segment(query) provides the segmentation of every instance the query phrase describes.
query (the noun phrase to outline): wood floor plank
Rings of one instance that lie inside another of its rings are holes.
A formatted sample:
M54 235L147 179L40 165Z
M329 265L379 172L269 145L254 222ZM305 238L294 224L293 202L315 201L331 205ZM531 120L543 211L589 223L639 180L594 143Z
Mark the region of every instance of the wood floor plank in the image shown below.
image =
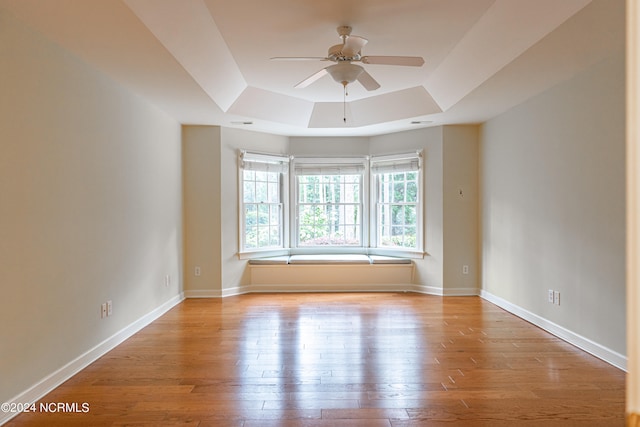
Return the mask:
M397 427L422 426L541 426L624 426L625 373L477 297L438 297L407 293L330 293L324 294L256 294L217 299L192 299L183 302L43 398L41 402L88 402L89 413L22 413L6 425L11 426L196 426L267 427L271 426L314 427L336 426Z

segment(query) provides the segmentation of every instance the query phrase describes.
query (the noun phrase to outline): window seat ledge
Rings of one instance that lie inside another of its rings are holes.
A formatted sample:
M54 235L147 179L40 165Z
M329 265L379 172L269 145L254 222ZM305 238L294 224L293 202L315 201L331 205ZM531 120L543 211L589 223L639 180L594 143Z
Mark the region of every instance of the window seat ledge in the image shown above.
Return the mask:
M318 265L345 264L412 264L412 260L408 258L374 255L352 254L312 254L308 255L299 255L283 256L249 259L249 265L283 265L290 264L303 265L307 264Z
M289 263L289 256L276 256L274 257L255 258L249 260L249 265L285 265Z
M312 254L308 255L292 255L289 259L289 264L371 264L370 258L366 255L360 254Z

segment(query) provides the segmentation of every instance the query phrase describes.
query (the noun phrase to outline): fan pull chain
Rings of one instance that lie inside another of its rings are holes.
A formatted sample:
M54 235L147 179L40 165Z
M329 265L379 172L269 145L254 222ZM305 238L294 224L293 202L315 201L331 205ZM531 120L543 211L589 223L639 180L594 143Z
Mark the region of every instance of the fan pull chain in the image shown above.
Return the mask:
M345 84L343 83L344 92L343 93L343 121L346 125L346 96L348 96L347 89L347 84Z

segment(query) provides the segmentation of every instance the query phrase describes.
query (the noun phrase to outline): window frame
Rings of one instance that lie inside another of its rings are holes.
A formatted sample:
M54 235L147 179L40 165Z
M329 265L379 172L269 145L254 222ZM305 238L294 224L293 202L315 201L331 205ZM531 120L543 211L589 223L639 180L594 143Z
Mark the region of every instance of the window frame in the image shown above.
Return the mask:
M425 226L424 222L425 200L424 172L422 150L393 154L371 156L311 157L298 157L251 152L240 150L238 160L239 249L238 253L239 259L244 259L301 254L338 254L343 253L380 255L415 258L424 258ZM299 189L298 177L304 169L313 171L316 175L325 170L329 172L323 175L337 174L342 171L349 171L358 166L360 176L361 244L357 246L322 245L316 246L300 246L299 241L298 193ZM244 200L244 161L279 166L279 186L281 210L281 247L253 248L246 248L246 214ZM413 171L417 173L416 234L416 246L412 248L404 247L382 246L379 241L380 220L378 207L379 187L379 174L382 167L400 171L409 162L414 162Z
M240 150L238 157L238 177L239 237L239 259L246 259L259 257L287 255L289 243L288 226L289 220L287 176L289 172L289 156L258 153ZM270 206L275 204L280 205L279 220L279 232L281 245L277 246L257 247L246 248L246 204L244 200L244 191L245 183L244 174L245 170L273 172L278 172L278 203L266 203Z
M371 212L371 253L382 255L397 256L420 257L424 256L424 187L422 150L411 153L405 153L375 156L371 157L370 177L371 183L371 202L370 206ZM381 226L379 215L380 176L384 173L394 173L392 172L405 173L414 171L417 175L417 200L415 204L416 226L416 244L414 248L406 247L381 246L379 230Z
M349 253L365 253L368 247L369 239L369 202L368 157L306 157L292 158L292 171L290 175L290 228L290 254ZM312 171L316 175L349 175L355 170L360 177L359 207L360 211L360 245L335 245L301 246L299 240L299 228L300 224L299 211L299 178L303 171Z

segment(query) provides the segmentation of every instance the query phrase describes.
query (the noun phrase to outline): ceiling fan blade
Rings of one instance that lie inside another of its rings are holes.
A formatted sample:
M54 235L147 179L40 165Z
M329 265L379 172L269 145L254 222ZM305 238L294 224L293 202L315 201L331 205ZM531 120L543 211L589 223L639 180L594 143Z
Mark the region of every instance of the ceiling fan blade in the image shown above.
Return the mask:
M325 57L273 57L269 60L282 61L326 61L329 59Z
M366 71L362 71L357 78L357 79L363 86L366 90L371 91L375 90L379 88L380 88L380 84Z
M358 36L347 36L346 40L342 49L342 53L346 56L353 56L359 53L363 47L367 44L368 40L365 38Z
M403 56L365 56L361 58L361 62L368 64L392 65L411 66L422 66L424 63L424 59L421 57Z
M328 74L328 72L326 68L324 68L310 76L304 80L294 86L296 88L304 88L308 86L316 81L322 77Z

